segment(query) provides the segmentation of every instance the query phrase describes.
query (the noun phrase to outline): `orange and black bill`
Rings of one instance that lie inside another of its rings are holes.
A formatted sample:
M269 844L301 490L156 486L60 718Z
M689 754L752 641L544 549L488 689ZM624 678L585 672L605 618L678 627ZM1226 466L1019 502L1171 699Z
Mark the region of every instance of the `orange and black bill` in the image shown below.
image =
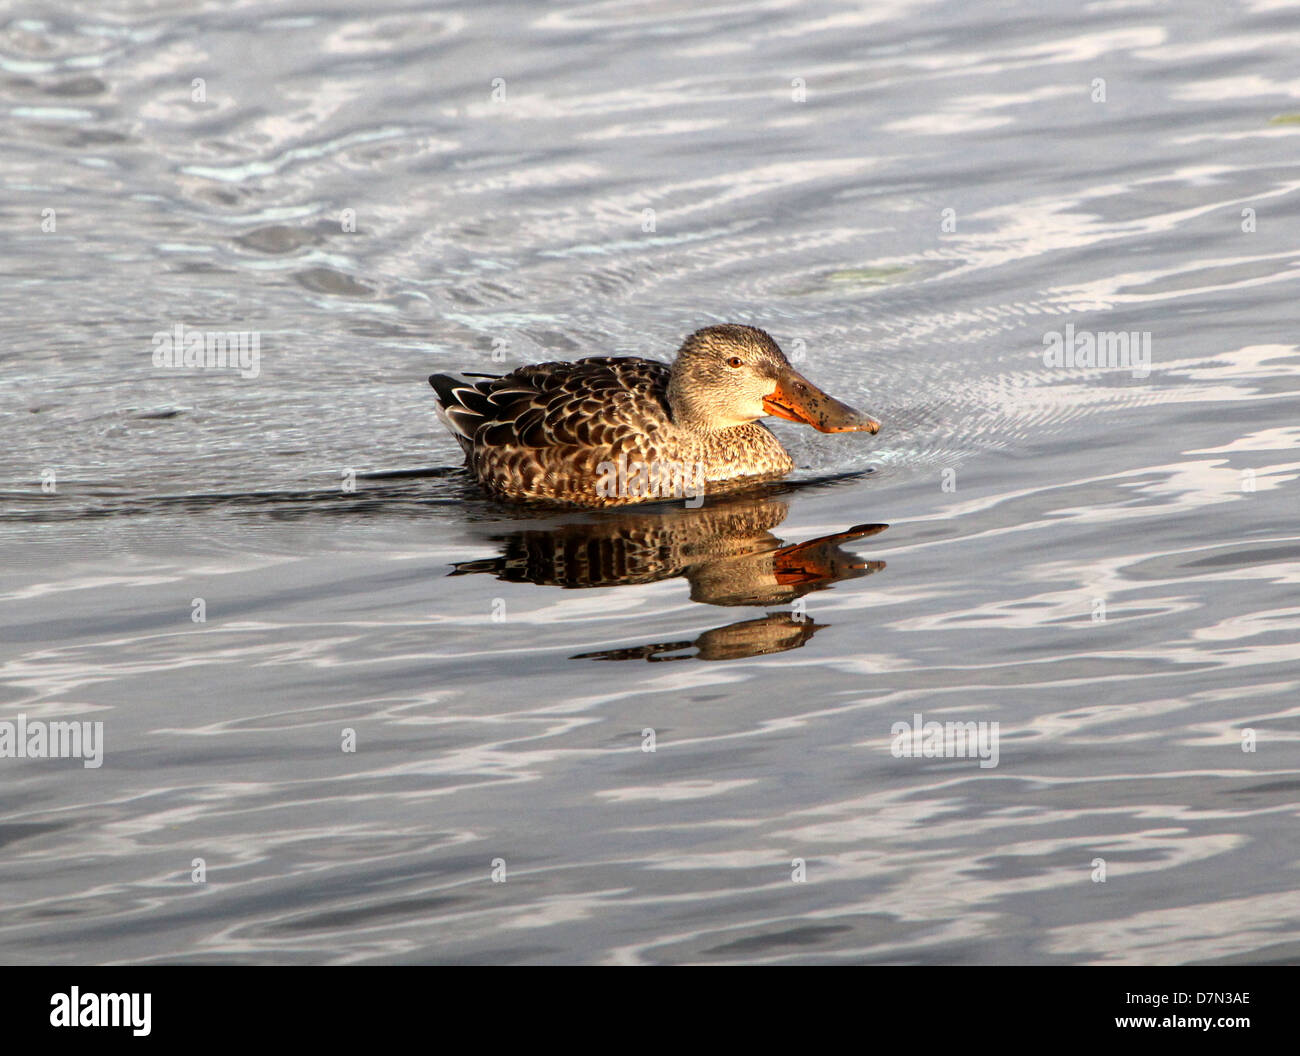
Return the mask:
M880 429L880 422L835 399L815 386L792 368L787 368L778 376L775 391L764 399L764 407L768 414L809 425L822 432L866 431L875 434Z

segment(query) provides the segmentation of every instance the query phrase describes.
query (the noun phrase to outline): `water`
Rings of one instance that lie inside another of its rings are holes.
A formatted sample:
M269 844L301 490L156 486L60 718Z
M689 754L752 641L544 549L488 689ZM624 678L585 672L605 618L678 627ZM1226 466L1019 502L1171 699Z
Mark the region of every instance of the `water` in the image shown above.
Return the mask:
M1300 953L1295 816L1300 805L1300 647L1296 297L1300 200L1300 10L1284 3L589 4L305 5L17 5L0 26L0 323L2 719L103 721L104 761L3 759L0 954L7 962L761 962L1160 963L1294 961ZM456 471L458 449L433 418L426 374L618 352L667 359L689 330L723 320L763 325L817 384L884 420L879 437L775 427L799 463L793 483L726 502L591 515L517 511L485 501ZM181 327L259 334L258 375L154 367L154 335ZM925 720L998 722L999 760L894 757L891 726ZM1151 371L1044 364L1046 334L1148 333Z

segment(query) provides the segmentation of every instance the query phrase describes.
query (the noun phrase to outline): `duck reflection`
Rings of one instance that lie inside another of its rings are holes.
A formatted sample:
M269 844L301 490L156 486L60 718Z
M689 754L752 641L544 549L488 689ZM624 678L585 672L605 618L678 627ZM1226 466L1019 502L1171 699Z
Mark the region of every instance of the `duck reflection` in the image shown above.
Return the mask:
M486 573L506 582L524 582L578 589L655 582L681 576L688 581L692 601L718 606L775 606L791 604L809 593L882 570L885 562L864 560L843 549L844 544L883 532L888 525L867 524L799 543L787 544L772 532L789 514L789 504L773 497L713 501L698 509L656 507L577 515L577 519L546 529L521 530L494 537L503 552L497 557L456 564L452 575ZM695 639L578 654L572 659L661 661L683 659L726 660L801 648L822 626L798 611L731 623L709 630Z
M642 646L577 654L570 659L611 660L628 660L643 659L650 662L691 659L710 660L726 660L780 652L801 647L823 626L802 615L787 613L771 613L761 618L724 625L705 632L695 639L673 642L653 643Z

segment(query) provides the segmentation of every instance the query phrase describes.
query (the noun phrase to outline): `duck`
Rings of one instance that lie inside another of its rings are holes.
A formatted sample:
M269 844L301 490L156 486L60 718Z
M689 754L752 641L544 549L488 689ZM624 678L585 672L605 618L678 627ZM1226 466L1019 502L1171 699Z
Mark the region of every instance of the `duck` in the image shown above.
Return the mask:
M794 368L769 333L749 325L723 324L698 329L682 342L671 365L640 357L601 357L528 365L503 375L475 373L432 374L428 380L436 395L435 412L464 450L466 470L491 497L509 502L595 508L636 504L686 496L687 500L787 476L795 464L774 433L758 420L769 416L809 425L823 433L879 432L880 422L825 393Z

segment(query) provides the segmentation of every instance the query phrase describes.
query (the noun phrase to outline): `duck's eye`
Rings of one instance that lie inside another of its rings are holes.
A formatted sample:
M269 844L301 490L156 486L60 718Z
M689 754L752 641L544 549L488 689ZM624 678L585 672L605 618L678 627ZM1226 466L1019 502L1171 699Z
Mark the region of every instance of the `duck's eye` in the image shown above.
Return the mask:
M739 368L743 366L743 360L737 356L733 356L728 359L728 365L733 368Z

